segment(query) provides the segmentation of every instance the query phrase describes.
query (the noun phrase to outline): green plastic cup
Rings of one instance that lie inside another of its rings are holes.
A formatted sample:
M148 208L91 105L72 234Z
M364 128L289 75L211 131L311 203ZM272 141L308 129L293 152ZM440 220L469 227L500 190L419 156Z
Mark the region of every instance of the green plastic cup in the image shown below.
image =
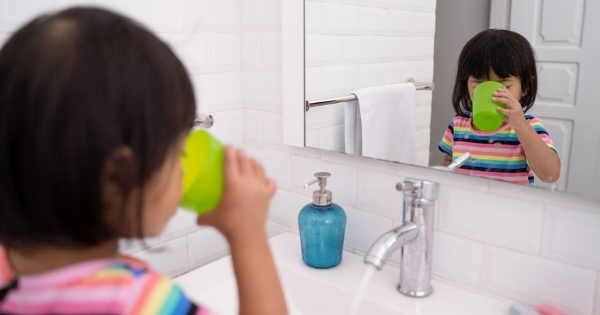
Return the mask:
M182 165L184 173L183 178L183 194L181 202L182 208L195 212L199 215L201 215L213 209L219 204L223 191L223 171L224 145L218 140L205 130L200 129L191 132L186 139L184 155L182 158Z
M479 130L486 131L492 131L496 130L502 126L505 116L497 110L497 107L501 107L506 108L506 105L501 103L492 101L493 95L499 88L507 88L502 84L495 81L485 81L476 86L473 92L473 96L472 100L473 106L473 123Z

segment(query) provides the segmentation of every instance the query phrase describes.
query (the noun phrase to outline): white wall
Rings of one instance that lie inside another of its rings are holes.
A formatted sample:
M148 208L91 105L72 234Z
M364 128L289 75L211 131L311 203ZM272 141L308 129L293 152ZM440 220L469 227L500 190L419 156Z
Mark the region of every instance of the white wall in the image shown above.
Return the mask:
M398 1L315 0L305 2L306 32L306 97L311 100L351 94L355 89L367 87L405 82L410 76L418 81L431 82L433 78L433 50L435 23L435 1L423 1L414 6L408 6ZM344 103L311 108L306 115L306 146L344 152ZM428 165L431 104L431 91L419 91L415 112L417 122L415 127L416 165Z
M402 195L394 190L395 183L409 176L438 181L442 185L438 206L434 247L434 276L441 280L508 300L520 300L531 303L549 302L572 314L600 315L600 207L598 203L567 195L484 179L444 173L428 169L385 162L314 149L290 147L282 144L281 81L281 0L225 1L163 1L153 0L129 9L132 16L144 19L152 27L168 36L187 36L189 32L183 30L185 25L193 25L196 11L203 26L191 33L204 40L175 42L175 48L193 70L198 89L214 84L213 88L203 91L212 97L201 98L200 111L216 113L215 133L224 141L243 145L249 153L263 162L269 174L277 180L279 189L271 205L271 233L286 230L297 233L297 216L300 208L311 201L310 191L302 189L302 184L311 179L314 172L326 170L334 174L329 183L335 201L343 206L348 215L346 246L348 250L363 253L380 234L401 222ZM213 229L200 229L195 226L193 215L181 211L169 224L162 236L148 241L154 250L139 251L139 246L123 246L124 249L150 261L152 265L174 277L227 252L223 240ZM0 0L0 38L11 32L18 23L26 19L50 1L29 1L27 6L6 0ZM174 18L167 2L180 9ZM162 9L152 10L148 8L159 4L164 3ZM224 102L231 95L242 100ZM55 0L53 5L64 5L67 1ZM239 45L233 40L237 35L240 39ZM230 80L217 80L230 75ZM397 264L397 254L392 258Z

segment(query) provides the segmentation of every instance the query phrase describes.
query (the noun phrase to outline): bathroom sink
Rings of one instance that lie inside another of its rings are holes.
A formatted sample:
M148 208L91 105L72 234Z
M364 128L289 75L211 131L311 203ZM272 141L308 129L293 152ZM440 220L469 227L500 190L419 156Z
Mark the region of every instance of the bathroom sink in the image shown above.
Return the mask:
M302 262L299 237L291 233L283 233L269 240L284 290L290 315L317 315L321 314L336 315L347 315L364 273L367 269L362 256L344 250L341 264L331 269L315 269L307 266ZM375 272L367 288L364 298L361 303L358 314L396 315L459 314L494 314L503 315L507 314L509 304L505 302L451 285L437 280L432 281L434 292L431 296L424 298L411 298L401 295L396 289L399 273L398 267L388 265L381 271ZM183 275L175 280L183 289L189 297L207 307L216 313L224 315L238 314L237 289L230 257L228 256Z

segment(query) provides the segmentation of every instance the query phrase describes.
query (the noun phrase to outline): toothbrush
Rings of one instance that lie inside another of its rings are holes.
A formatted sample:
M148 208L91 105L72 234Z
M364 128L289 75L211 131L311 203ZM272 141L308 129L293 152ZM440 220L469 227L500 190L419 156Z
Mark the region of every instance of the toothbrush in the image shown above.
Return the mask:
M557 309L547 304L540 304L535 307L535 310L541 315L568 315L568 314Z
M509 311L510 315L543 315L539 313L533 307L527 304L520 302L518 302L513 304L509 307Z

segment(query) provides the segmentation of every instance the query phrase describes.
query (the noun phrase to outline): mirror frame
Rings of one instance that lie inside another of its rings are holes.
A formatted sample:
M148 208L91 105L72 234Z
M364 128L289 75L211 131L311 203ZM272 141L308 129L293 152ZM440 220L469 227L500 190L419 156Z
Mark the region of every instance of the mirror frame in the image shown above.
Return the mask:
M283 131L283 144L300 147L305 147L305 114L304 110L305 94L305 48L304 31L305 27L304 0L284 0L282 4L282 89Z

